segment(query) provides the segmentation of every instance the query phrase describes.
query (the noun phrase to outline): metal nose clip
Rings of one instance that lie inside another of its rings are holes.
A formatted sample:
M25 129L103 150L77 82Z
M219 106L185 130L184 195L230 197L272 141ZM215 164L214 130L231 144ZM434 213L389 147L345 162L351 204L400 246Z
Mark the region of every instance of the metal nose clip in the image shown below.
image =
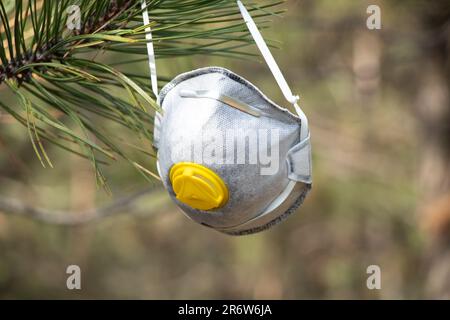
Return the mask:
M203 98L216 100L228 105L229 106L246 113L256 117L260 117L262 115L261 111L243 102L226 95L220 93L215 91L207 90L180 90L179 95L184 98Z

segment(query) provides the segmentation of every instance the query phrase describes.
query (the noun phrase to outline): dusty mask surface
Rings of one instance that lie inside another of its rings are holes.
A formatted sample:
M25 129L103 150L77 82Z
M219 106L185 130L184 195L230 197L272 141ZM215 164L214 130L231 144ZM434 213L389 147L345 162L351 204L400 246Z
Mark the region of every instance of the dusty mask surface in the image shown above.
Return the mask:
M310 170L310 151L309 136L305 141L300 140L301 120L288 111L277 106L267 98L255 87L247 81L228 70L216 67L210 67L193 71L179 76L163 88L159 101L164 115L158 114L155 124L155 146L158 150L159 175L172 198L190 218L197 222L227 233L249 233L262 230L282 220L299 206L310 188L311 179ZM201 172L196 172L196 163L213 171L227 187L223 193L220 185L214 187L214 178L203 177ZM180 186L174 187L173 167L184 163L184 170L177 175L186 175L185 180L179 182ZM227 201L219 200L216 206L208 204L216 193ZM202 188L201 183L195 182L196 177L205 180L207 184L213 184L212 188ZM246 112L228 104L230 98L236 103L253 113ZM189 178L190 171L193 167L194 178Z
M237 2L253 36L285 96L295 107L297 115L277 105L266 97L257 87L235 73L221 67L207 67L179 75L162 89L158 101L163 111L155 116L154 145L158 152L158 173L170 196L189 218L199 223L225 233L235 235L248 234L264 230L285 219L301 205L311 187L311 145L307 119L297 104L298 97L293 96L256 27L242 4Z

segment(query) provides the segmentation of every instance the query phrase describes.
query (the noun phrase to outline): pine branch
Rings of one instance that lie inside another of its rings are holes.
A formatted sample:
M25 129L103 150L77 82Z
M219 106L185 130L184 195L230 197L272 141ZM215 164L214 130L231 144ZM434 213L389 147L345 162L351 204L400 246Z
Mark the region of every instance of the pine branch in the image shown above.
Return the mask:
M27 68L30 64L48 63L54 60L58 60L61 64L69 56L70 50L64 54L59 51L53 53L51 49L56 46L62 39L57 36L48 40L35 50L29 49L16 57L12 57L5 66L0 65L0 84L7 79L14 78L20 86L23 81L30 82L33 69ZM130 7L134 1L128 0L120 5L115 1L111 1L105 11L104 16L96 20L91 17L85 22L80 30L74 30L74 35L79 36L97 33L101 30L113 30L116 26L111 23L115 17L122 13ZM34 70L46 73L46 68L37 66ZM85 41L78 41L79 45ZM8 29L4 25L5 30ZM20 5L15 8L20 8ZM58 9L56 12L60 12ZM1 11L6 12L6 10Z
M0 97L0 109L26 127L33 149L44 167L54 166L45 148L50 143L91 160L99 183L105 186L106 180L102 171L103 164L122 157L147 178L157 176L136 161L135 148L125 146L119 139L127 132L134 136L139 150L151 149L153 114L158 108L150 89L147 70L137 74L129 71L140 61L146 60L145 28L142 24L141 1L129 0L1 0L0 5L0 90L7 89L17 97L17 105L6 105ZM145 0L151 16L154 44L158 60L200 54L233 57L246 57L251 56L245 49L251 42L234 0ZM262 18L272 14L271 8L280 3L270 0L247 3L256 18ZM81 13L81 29L73 31L66 29L68 5L78 5ZM109 124L119 125L121 129L114 134L108 131ZM107 63L112 59L116 60L112 65Z

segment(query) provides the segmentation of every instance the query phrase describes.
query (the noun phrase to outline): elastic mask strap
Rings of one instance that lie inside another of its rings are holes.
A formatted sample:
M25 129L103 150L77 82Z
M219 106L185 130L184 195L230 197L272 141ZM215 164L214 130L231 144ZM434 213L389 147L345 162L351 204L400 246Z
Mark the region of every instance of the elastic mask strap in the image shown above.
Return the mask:
M306 116L297 103L299 99L299 96L293 94L279 67L274 58L263 37L251 16L248 11L240 0L236 0L242 15L253 38L262 55L276 80L283 94L287 101L293 105L298 115L302 122L301 135L301 140L305 139L309 136L308 121Z
M151 81L152 90L156 98L158 98L158 82L156 66L155 55L152 36L152 31L150 27L145 28L147 45L147 49L149 61L149 67L150 71ZM144 25L149 25L150 23L149 15L146 3L146 0L143 0L141 4L143 20Z

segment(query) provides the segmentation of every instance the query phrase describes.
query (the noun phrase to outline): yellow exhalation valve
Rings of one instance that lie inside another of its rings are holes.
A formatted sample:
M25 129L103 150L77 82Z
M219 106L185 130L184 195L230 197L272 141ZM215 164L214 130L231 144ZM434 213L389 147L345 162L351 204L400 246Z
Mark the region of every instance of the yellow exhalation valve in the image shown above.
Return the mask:
M229 197L227 187L221 178L212 170L199 164L187 162L182 162L174 165L170 171L170 180L177 199L181 202L195 209L202 210L211 210L223 207L227 202Z

